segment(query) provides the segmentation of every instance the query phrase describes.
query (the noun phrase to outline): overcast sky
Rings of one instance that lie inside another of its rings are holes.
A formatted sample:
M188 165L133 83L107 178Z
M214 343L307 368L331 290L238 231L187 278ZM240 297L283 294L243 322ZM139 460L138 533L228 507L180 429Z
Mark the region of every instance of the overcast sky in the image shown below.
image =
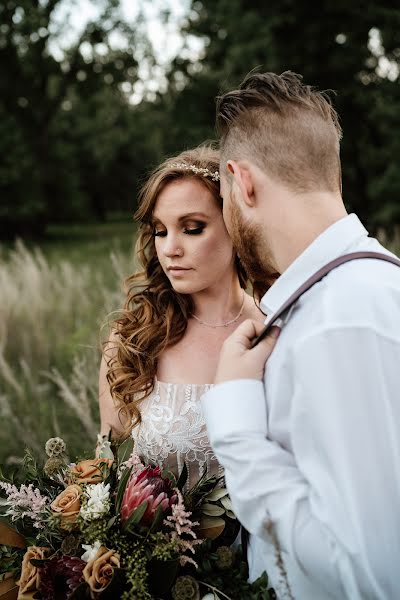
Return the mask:
M179 24L188 12L190 0L121 0L122 12L127 22L135 24L140 8L144 12L147 23L147 33L160 62L168 62L179 50L183 41L179 33ZM68 14L68 20L73 27L64 35L61 45L67 47L85 26L87 22L97 17L101 11L102 2L97 0L64 0L59 6L55 15L55 20L64 23ZM167 23L162 23L161 12L166 9L170 10L171 16Z
M163 77L164 67L179 53L183 54L182 50L183 40L179 32L181 22L189 12L190 0L121 0L123 16L128 23L135 24L140 8L145 15L147 36L151 43L159 65L150 72L146 63L142 60L139 73L141 80L135 86L131 99L132 103L138 103L144 95L144 88L151 93L166 86L166 81ZM89 21L96 19L101 12L102 0L64 0L58 7L54 17L54 21L60 23L68 22L71 26L65 32L61 38L51 44L51 51L58 59L62 60L62 48L68 48L76 39L87 23ZM184 52L195 59L203 47L202 42L192 36L186 40L188 47ZM123 45L124 41L119 35L111 36L113 45ZM166 24L160 15L164 10L170 10L170 17Z

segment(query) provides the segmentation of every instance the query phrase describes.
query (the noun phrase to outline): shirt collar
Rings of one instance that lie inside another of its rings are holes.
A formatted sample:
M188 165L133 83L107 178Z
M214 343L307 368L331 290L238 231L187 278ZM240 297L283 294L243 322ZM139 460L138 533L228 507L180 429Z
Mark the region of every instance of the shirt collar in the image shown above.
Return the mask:
M262 298L260 305L263 312L270 316L277 311L284 302L315 272L330 261L346 253L357 239L368 236L368 232L355 214L350 214L333 224L324 231L305 249L276 281Z

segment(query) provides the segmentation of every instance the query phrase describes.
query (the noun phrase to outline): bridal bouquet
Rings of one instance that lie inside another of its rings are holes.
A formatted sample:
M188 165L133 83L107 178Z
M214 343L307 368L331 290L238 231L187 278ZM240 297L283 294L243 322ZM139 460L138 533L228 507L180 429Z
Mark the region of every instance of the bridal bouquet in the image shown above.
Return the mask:
M60 438L51 438L45 445L47 458L43 466L39 465L31 453L27 450L20 479L6 479L0 471L0 519L7 527L8 536L0 540L0 581L6 577L15 581L15 598L51 600L57 599L148 600L156 598L177 600L268 599L273 597L265 574L253 584L247 583L247 569L239 550L231 546L239 530L227 492L219 478L204 476L188 493L182 493L188 476L185 468L177 481L172 473L151 465L144 465L134 451L131 438L116 447L108 439L102 438L98 457L71 463L67 457L65 442Z

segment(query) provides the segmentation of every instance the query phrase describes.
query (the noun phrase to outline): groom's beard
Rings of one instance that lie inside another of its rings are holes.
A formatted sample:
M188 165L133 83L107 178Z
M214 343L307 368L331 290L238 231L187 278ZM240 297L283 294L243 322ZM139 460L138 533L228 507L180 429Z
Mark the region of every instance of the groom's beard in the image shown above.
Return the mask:
M268 247L263 237L262 225L251 223L244 220L234 198L231 198L231 213L230 217L231 223L230 234L240 260L248 275L255 290L256 294L260 299L277 278L279 274L273 266Z

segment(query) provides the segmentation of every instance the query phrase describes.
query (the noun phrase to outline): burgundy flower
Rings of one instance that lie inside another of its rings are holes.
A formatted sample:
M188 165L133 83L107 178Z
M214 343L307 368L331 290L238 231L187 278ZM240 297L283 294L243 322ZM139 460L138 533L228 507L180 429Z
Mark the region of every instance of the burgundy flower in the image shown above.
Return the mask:
M135 477L131 478L127 485L122 502L121 511L121 515L122 521L126 521L139 506L146 501L148 504L145 512L140 521L142 525L150 525L154 518L155 513L159 505L164 512L173 504L177 501L177 497L172 487L170 479L162 477L160 467L152 468L149 466L144 469Z
M77 557L65 556L61 556L48 561L41 570L41 576L40 591L44 600L53 600L59 593L65 593L67 599L73 592L82 580L82 572L86 565L84 561Z

